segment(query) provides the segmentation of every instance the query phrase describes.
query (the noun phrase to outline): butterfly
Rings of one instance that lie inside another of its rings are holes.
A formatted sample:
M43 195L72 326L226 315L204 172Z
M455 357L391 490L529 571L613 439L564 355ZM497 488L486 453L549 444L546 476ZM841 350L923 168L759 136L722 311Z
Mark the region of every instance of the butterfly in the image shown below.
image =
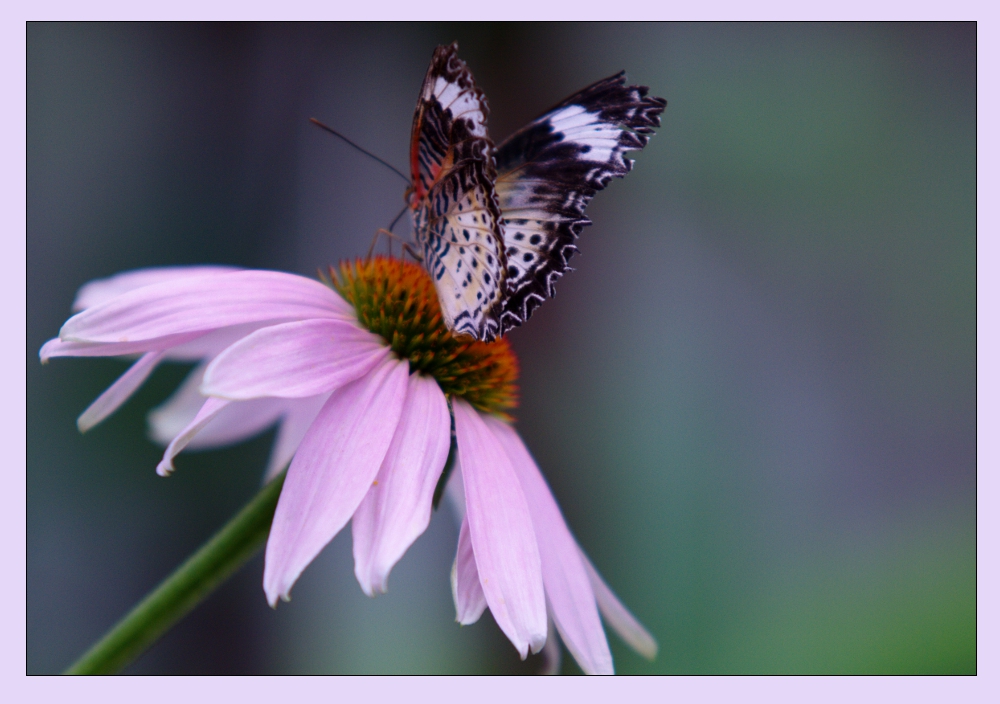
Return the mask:
M569 97L495 146L487 132L488 105L466 64L457 57L458 43L437 47L424 80L415 111L411 137L411 184L407 194L414 234L424 266L434 281L446 326L455 333L490 342L525 322L539 305L556 294L554 284L568 269L568 260L577 250L575 242L583 227L592 223L583 214L591 198L615 177L625 177L634 163L623 153L645 147L667 102L648 95L645 86L626 86L624 71L598 82Z

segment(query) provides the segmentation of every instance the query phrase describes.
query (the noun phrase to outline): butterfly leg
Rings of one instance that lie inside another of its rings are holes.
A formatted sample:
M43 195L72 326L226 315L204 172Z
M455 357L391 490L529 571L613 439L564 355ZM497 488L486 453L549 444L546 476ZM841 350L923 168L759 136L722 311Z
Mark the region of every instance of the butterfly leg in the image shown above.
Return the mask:
M402 242L402 251L409 254L417 263L423 264L423 257L407 242Z
M391 257L392 253L391 246L392 239L399 239L398 236L388 230L379 227L376 231L365 259L370 259L374 249L380 237L384 235L389 238L389 256Z
M389 256L392 257L392 241L396 240L400 242L403 253L409 253L418 263L422 263L422 258L413 248L410 244L394 233L380 227L376 232L374 236L366 258L370 259L380 236L386 236L389 240Z

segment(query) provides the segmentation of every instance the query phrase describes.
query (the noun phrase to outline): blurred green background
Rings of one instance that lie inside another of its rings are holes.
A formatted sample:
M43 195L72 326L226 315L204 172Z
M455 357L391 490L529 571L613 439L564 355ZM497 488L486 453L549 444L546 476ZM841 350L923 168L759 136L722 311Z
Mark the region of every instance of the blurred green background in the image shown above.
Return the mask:
M576 535L613 588L660 641L660 657L649 664L608 634L619 673L976 673L976 445L975 304L976 26L971 24L622 24L221 25L35 24L27 25L27 326L27 672L58 673L249 499L259 485L273 433L231 449L181 455L169 480L153 473L161 451L145 438L145 412L170 394L187 369L167 364L118 414L84 437L74 419L126 366L115 360L59 359L42 368L37 349L57 332L81 283L123 270L166 264L221 263L315 273L318 267L366 252L371 236L401 208L403 184L390 172L307 123L316 116L405 170L413 106L434 45L455 40L491 103L490 132L499 140L571 92L621 69L669 101L661 127L628 176L594 198L572 273L525 327L509 335L523 366L518 428L537 457ZM448 578L458 532L446 507L392 573L389 594L368 600L355 582L347 530L306 570L289 605L266 607L259 556L128 670L132 673L531 673L540 667L538 656L522 663L487 614L471 628L455 625ZM579 672L566 654L563 671Z

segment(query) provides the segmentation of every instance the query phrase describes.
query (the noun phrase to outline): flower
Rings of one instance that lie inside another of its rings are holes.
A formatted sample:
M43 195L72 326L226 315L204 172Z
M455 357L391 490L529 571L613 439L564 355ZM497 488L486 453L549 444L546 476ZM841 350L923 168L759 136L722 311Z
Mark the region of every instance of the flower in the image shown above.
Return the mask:
M199 362L175 394L164 404L149 414L150 437L164 446L175 440L156 470L163 476L172 471L172 459L182 448L201 449L223 446L249 438L278 423L280 427L264 479L271 479L287 465L306 430L319 410L317 399L262 399L226 406L192 435L183 433L207 400L199 392L207 361L236 341L263 325L258 322L226 325L178 338L143 340L137 342L99 343L58 338L49 341L41 349L40 356L43 363L60 356L112 356L141 354L139 359L79 416L78 425L82 433L90 430L116 410L138 389L161 361ZM151 268L127 272L86 284L80 289L73 305L73 311L81 311L98 306L126 293L155 284L172 287L185 280L240 271L233 267L209 266ZM177 305L183 307L187 302L178 300Z
M429 524L436 486L444 480L454 432L455 462L447 489L462 518L452 580L458 622L465 624L478 620L486 607L523 658L530 652L557 652L552 626L586 673L613 674L611 655L598 612L635 650L652 658L657 644L607 587L575 541L539 469L506 414L516 405L517 362L507 342L485 343L451 335L442 322L437 296L429 276L417 265L380 257L341 265L325 283L288 273L207 267L133 271L84 286L74 304L79 311L40 352L43 362L54 356L142 356L79 417L82 431L108 416L137 389L161 360L175 359L201 362L171 399L150 415L152 437L169 442L157 471L165 475L173 469L173 459L183 448L231 443L281 423L267 474L274 475L290 462L265 551L264 590L270 605L287 598L299 575L337 533L351 520L356 577L367 595L386 591L390 570Z

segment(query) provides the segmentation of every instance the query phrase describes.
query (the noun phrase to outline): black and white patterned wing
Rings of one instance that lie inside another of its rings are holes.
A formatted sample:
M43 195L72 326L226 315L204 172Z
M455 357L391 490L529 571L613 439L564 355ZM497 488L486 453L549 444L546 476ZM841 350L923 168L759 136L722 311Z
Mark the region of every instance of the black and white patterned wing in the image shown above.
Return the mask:
M414 215L416 238L421 248L425 267L434 281L446 326L458 334L469 335L479 340L492 341L499 335L499 320L503 307L503 285L504 263L501 217L492 188L492 174L483 161L466 161L451 170L433 185L427 199L427 206L419 209Z
M554 282L568 269L569 258L577 251L575 241L583 227L590 224L584 213L589 200L615 177L625 177L634 163L623 154L643 148L659 123L666 100L648 96L646 86L626 86L623 72L584 88L505 140L498 148L496 158L498 174L495 186L504 222L506 277L504 284L504 306L500 321L500 334L525 322L537 306L555 294Z
M486 132L487 104L465 63L457 58L457 44L437 47L425 78L415 113L411 141L412 194L410 202L415 238L421 250L424 266L434 280L446 325L456 333L470 335L477 339L491 341L499 334L499 320L503 307L505 265L501 216L494 188L496 173L493 144Z

